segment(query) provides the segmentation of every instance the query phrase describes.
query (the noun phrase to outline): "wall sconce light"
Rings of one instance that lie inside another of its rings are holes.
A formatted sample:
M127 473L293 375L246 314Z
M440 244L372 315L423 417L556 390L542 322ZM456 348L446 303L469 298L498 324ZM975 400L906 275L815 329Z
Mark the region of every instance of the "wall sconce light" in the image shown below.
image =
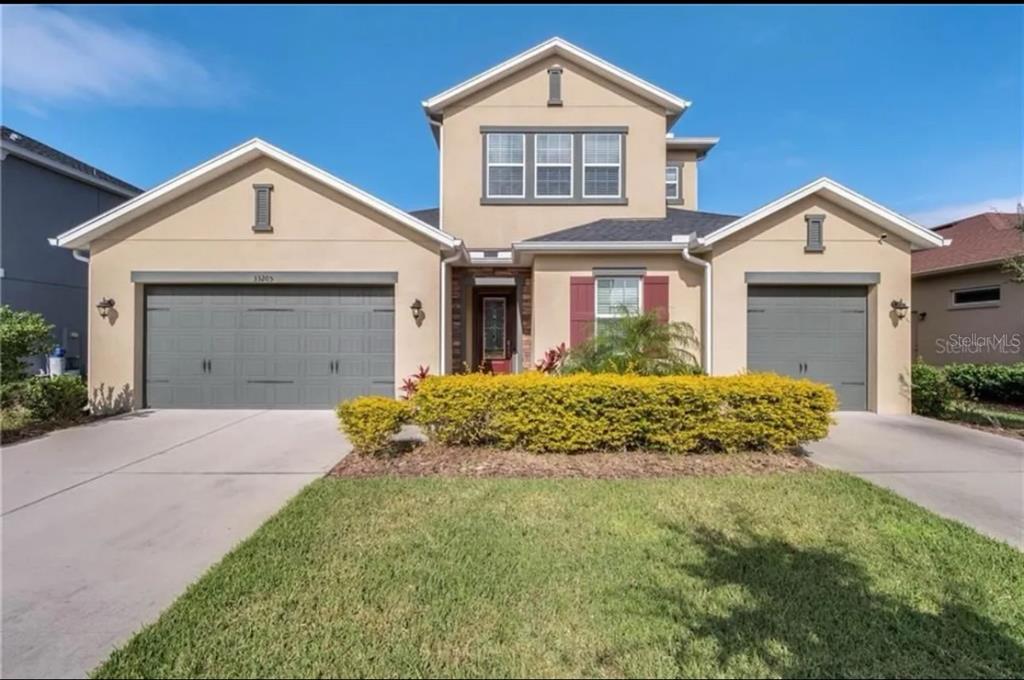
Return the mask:
M104 297L95 305L99 313L100 317L106 319L115 305L115 299Z
M907 315L909 310L909 306L902 298L891 301L891 307L898 319L903 320Z
M422 323L423 319L425 318L425 314L423 310L423 306L421 300L417 298L410 306L414 319L418 325Z

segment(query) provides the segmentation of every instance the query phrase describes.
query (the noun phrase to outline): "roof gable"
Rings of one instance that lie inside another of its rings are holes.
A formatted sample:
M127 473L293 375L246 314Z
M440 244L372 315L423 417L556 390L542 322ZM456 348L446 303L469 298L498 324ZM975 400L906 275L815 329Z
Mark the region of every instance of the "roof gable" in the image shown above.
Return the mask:
M358 188L262 140L255 138L197 166L126 202L51 239L53 245L74 249L86 249L93 240L215 179L260 157L268 157L358 202L435 241L445 248L457 248L460 242L454 237Z
M922 249L938 247L948 244L943 236L875 202L824 176L722 227L700 239L700 245L705 248L762 220L811 195L819 194L870 221L891 230L910 242L913 248Z
M558 37L554 37L421 103L429 116L439 114L447 107L495 82L550 56L559 56L591 70L629 90L665 108L666 115L678 117L691 103L674 95Z

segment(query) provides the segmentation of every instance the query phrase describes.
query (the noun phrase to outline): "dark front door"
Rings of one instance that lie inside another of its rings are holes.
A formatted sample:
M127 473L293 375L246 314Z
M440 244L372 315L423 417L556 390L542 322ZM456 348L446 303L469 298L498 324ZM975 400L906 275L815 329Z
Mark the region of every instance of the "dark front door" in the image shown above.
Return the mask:
M513 355L516 350L515 335L515 297L513 292L504 290L484 290L475 291L474 318L474 353L479 365L485 369L494 373L511 373L513 369Z

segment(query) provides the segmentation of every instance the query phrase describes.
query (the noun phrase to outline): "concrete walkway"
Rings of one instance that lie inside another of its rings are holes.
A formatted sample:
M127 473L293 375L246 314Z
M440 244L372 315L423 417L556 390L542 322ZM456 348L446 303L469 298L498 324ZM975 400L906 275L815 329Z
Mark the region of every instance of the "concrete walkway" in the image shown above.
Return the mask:
M943 516L958 520L990 536L1024 549L1024 444L1021 440L916 416L882 416L866 413L842 413L828 438L808 446L813 460L823 465L852 473L895 492Z
M4 677L83 677L145 623L153 621L187 586L260 525L309 482L321 476L349 450L331 411L161 411L136 413L67 430L4 448L0 457L2 476L2 673Z

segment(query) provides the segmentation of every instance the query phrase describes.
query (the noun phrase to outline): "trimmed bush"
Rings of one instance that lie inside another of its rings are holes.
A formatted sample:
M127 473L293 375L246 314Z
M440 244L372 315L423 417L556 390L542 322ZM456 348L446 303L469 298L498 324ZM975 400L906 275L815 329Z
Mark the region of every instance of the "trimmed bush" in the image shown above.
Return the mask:
M482 445L539 452L571 453L597 451L647 450L680 453L712 451L779 451L826 436L837 401L834 392L825 385L768 374L754 374L730 377L668 376L663 377L603 374L546 375L535 373L505 376L475 374L434 377L422 384L414 399L415 419L435 441L450 445Z
M35 420L45 422L56 422L73 421L83 416L83 410L88 402L88 391L85 383L80 377L71 375L49 377L37 377L26 380L20 384L15 397L17 403L29 410Z
M340 422L341 430L346 434L353 446L354 451L361 454L374 455L385 452L391 447L392 437L399 432L402 426L410 421L412 410L409 403L381 396L367 396L344 401L338 405L336 412Z
M952 364L945 367L945 372L950 382L960 388L969 397L976 400L1013 404L1024 404L1024 361L1013 364Z
M0 378L0 382L9 383L22 380L25 376L25 360L32 356L47 353L53 346L52 332L54 326L48 323L41 315L33 312L12 310L8 305L0 305Z
M945 371L941 368L918 362L914 362L911 369L912 389L912 409L914 413L925 416L940 418L946 417L956 402L964 396L961 390L955 385L950 382Z

